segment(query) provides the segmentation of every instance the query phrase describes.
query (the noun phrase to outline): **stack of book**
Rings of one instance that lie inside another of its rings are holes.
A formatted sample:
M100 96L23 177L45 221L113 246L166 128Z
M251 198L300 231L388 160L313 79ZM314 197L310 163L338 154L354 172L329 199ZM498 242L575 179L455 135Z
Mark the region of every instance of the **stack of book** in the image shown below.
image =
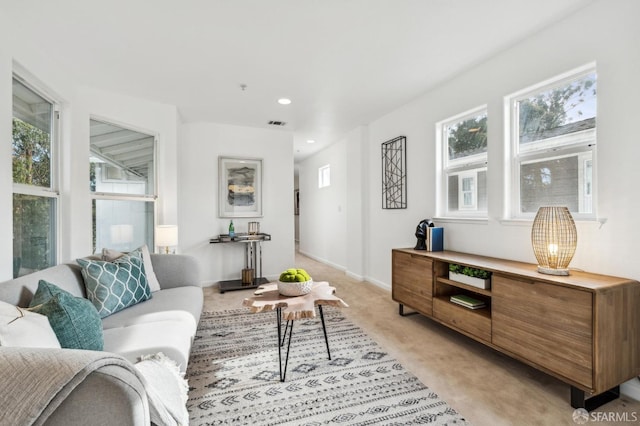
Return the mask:
M478 309L486 307L485 302L471 297L466 295L455 295L450 297L451 302L465 307L471 309Z

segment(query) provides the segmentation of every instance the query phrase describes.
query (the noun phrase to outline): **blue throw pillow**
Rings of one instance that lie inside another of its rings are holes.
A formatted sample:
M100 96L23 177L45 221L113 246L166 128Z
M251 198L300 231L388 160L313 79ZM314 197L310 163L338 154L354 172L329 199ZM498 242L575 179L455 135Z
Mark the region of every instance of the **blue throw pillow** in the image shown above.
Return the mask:
M76 259L81 267L88 298L96 308L101 318L104 318L123 309L151 298L151 292L145 272L141 254L132 252L128 255L123 256L112 262L83 259Z
M30 304L29 310L46 316L62 348L80 349L102 351L104 345L102 322L94 305L87 299L75 296L59 287L44 280L40 280L35 294Z

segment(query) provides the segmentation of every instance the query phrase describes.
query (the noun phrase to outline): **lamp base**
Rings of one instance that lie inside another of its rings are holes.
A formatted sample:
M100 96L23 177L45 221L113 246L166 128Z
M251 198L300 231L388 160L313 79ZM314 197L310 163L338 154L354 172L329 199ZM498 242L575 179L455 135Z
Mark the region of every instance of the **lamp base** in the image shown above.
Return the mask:
M562 276L566 276L570 275L569 270L570 269L557 269L540 266L537 266L537 271L544 274Z

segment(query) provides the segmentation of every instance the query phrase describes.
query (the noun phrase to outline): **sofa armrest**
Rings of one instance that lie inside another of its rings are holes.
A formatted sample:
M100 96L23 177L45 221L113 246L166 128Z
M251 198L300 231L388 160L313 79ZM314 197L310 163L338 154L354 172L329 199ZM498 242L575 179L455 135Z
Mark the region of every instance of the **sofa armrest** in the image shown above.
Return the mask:
M110 365L96 370L86 377L83 382L75 388L48 418L46 424L49 426L83 424L101 425L146 426L150 424L150 418L148 402L144 386L137 377L129 371L118 366Z
M111 353L71 349L19 347L0 347L0 382L2 386L0 393L0 424L20 424L43 423L49 425L90 424L97 425L148 425L150 421L149 403L143 380L133 365L120 356Z
M162 289L172 288L186 286L192 286L201 287L199 266L195 257L187 255L173 254L151 254L151 260L153 265L153 269L156 276Z

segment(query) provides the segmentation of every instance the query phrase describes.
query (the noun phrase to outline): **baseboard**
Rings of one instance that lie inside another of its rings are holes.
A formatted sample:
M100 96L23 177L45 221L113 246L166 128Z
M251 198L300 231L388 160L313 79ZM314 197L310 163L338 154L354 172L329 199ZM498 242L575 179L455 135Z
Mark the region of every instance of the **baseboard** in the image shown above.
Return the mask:
M640 381L638 378L634 378L620 385L620 392L626 396L637 401L640 401Z
M368 282L388 291L392 291L390 285L381 281L376 280L369 277L363 276L353 273L349 271L344 267L336 264L327 260L303 251L299 251L299 253L314 260L332 267L336 269L344 272L348 276L359 281L364 281Z
M346 268L344 266L336 264L330 261L316 256L309 253L302 251L298 251L303 255L321 263L325 264L343 272L346 272Z
M367 277L365 280L370 283L376 285L376 286L388 291L391 291L391 289L390 285L384 282L374 279L370 277Z
M365 281L364 277L362 276L349 271L346 271L345 274L349 277L358 281Z

